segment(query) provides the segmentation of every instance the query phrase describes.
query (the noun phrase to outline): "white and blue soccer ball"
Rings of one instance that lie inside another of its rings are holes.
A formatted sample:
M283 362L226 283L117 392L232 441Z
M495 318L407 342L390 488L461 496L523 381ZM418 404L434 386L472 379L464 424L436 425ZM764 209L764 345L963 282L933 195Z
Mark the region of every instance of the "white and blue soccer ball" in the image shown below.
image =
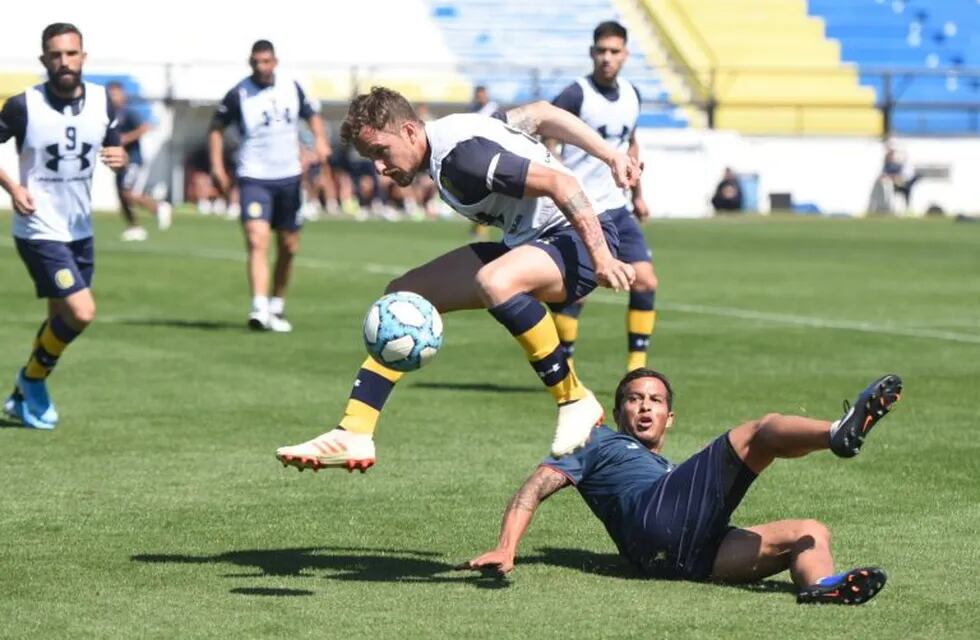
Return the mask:
M370 355L380 364L399 371L412 371L420 368L433 358L440 348L443 340L443 324L440 314L428 300L417 294L409 292L395 292L383 296L370 307L363 324L364 343Z

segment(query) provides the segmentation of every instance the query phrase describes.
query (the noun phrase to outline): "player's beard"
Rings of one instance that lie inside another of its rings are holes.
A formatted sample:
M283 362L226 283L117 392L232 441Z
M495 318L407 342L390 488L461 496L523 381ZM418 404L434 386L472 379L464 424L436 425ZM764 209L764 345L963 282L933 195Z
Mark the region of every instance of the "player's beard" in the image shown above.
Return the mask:
M68 69L60 69L53 72L49 71L48 75L50 83L61 93L68 95L73 93L79 86L81 82L81 72L75 72Z

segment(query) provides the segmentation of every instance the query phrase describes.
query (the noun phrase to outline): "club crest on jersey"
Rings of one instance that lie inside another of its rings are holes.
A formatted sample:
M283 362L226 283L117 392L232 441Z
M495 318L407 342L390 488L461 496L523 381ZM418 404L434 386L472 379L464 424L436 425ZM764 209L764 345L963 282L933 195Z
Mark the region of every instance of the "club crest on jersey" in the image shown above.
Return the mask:
M71 288L75 283L75 279L71 270L67 268L63 268L56 272L54 278L56 284L60 289L65 290Z
M252 218L256 218L261 217L262 213L262 204L258 202L251 202L247 208L247 213L248 217Z
M91 168L92 162L87 155L92 151L93 146L88 143L82 143L80 153L61 153L59 145L57 144L48 145L45 150L50 157L45 164L48 169L54 172L58 172L63 162L72 161L79 161L79 171L84 171Z

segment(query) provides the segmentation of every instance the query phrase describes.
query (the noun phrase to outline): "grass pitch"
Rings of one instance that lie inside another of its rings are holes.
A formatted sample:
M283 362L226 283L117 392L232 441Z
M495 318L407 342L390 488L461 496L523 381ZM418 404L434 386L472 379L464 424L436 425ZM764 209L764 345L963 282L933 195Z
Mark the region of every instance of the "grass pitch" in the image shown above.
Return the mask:
M770 411L835 418L841 405L881 372L903 374L907 391L899 408L878 427L860 457L844 462L827 453L775 464L755 485L734 518L743 526L788 517L818 517L832 528L839 567L876 563L890 572L888 587L867 607L802 607L795 605L786 574L747 588L636 579L574 490L564 491L543 505L524 542L517 569L507 582L453 572L450 567L494 545L500 514L513 491L549 448L554 409L513 340L484 312L455 313L446 318L446 344L432 366L405 378L391 398L378 435L379 463L365 475L284 469L273 459L274 448L318 435L338 419L363 351L360 335L361 316L394 274L467 241L463 224L321 222L308 225L287 309L296 331L289 335L255 335L244 328L248 308L242 244L237 224L211 218L179 217L173 229L142 244L121 244L117 217L97 219L96 323L70 348L50 383L63 423L52 433L0 427L0 637L50 637L687 638L806 638L866 634L879 638L976 637L980 615L974 586L980 535L976 385L980 379L980 225L935 221L747 218L704 221L657 221L647 225L661 282L651 363L674 379L678 417L664 452L679 462L726 428ZM584 379L607 404L625 361L624 295L596 293L583 314L577 362ZM11 378L24 359L43 312L6 231L0 241L0 373Z

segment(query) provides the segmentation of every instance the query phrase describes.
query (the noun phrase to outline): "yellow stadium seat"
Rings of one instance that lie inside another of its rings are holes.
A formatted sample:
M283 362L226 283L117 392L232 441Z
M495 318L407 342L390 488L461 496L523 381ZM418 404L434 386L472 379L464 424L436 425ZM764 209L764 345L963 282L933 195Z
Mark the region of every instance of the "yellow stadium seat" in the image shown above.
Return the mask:
M703 99L713 96L718 105L715 121L717 127L755 133L835 133L877 135L882 131L881 115L874 107L874 91L860 85L855 68L841 61L839 42L826 38L823 21L809 16L804 0L641 0L675 58L687 67L693 90Z

